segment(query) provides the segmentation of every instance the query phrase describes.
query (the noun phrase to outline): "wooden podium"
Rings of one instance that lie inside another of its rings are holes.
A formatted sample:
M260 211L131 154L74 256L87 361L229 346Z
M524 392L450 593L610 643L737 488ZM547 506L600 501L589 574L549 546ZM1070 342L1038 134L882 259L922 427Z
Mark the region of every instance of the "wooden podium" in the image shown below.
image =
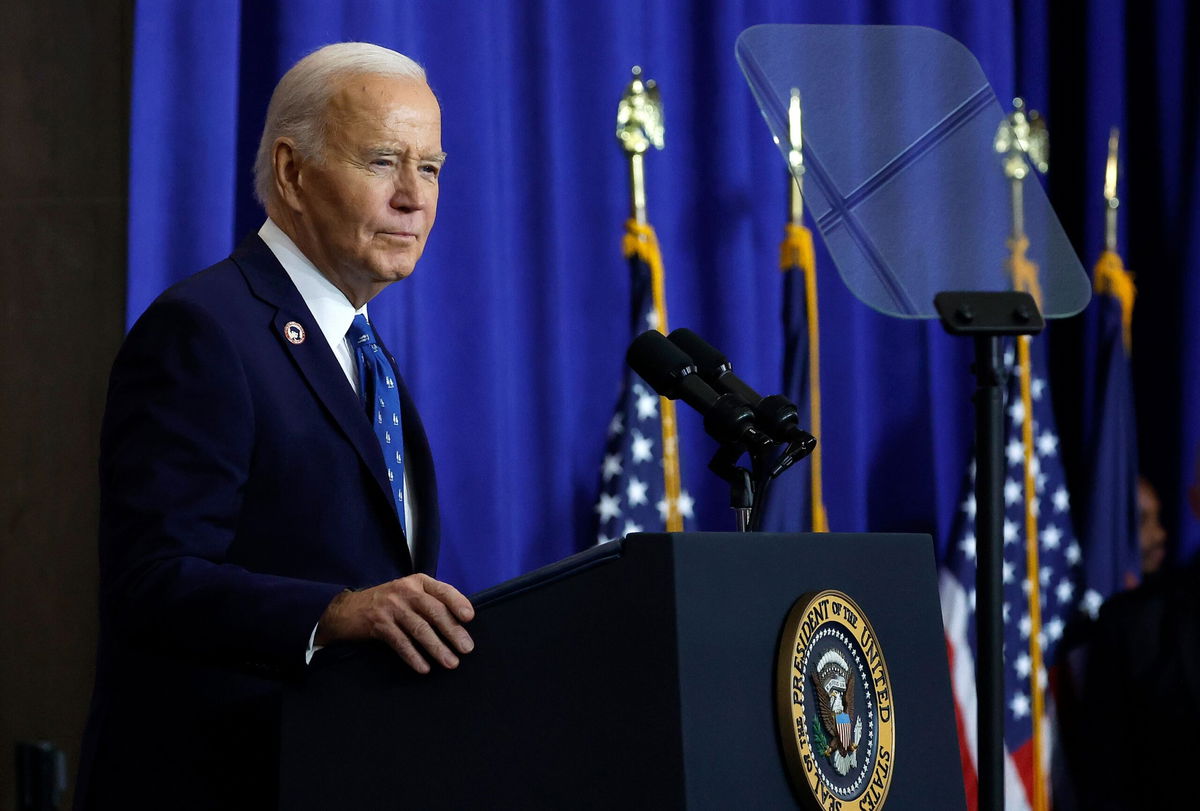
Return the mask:
M852 597L873 623L890 673L895 715L894 771L885 806L889 809L966 808L930 537L921 535L692 533L636 536L597 547L473 596L478 615L469 627L477 647L456 670L417 676L381 645L320 653L305 681L284 696L280 779L282 809L541 808L809 808L812 799L789 782L776 714L776 666L785 618L800 595L832 587Z

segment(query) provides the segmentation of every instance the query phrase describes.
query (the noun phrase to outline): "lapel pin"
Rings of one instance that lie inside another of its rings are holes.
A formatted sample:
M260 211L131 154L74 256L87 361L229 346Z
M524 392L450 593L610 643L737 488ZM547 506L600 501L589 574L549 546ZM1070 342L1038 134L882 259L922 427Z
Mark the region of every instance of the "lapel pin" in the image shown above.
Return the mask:
M299 345L303 343L306 337L306 332L302 325L295 321L290 321L285 324L283 331L284 336L289 342L295 345Z

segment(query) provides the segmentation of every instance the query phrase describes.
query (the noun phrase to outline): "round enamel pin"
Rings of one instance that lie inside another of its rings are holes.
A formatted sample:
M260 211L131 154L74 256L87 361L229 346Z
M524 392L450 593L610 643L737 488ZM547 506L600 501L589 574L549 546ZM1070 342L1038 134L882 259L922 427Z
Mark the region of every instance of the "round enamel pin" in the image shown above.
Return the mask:
M299 345L303 343L306 337L306 332L302 325L294 321L289 321L283 328L284 337L291 343L295 345Z

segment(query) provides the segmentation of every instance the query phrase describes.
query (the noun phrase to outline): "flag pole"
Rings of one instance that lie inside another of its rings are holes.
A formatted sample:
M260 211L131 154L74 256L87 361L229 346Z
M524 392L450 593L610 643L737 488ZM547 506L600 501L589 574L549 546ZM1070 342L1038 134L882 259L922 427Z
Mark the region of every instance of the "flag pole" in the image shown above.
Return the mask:
M1117 252L1118 222L1118 212L1120 201L1117 194L1119 129L1113 126L1110 131L1108 154L1105 171L1104 196L1106 202L1105 213L1105 250L1109 252Z
M1032 811L1047 811L1048 803L1044 770L1046 746L1044 725L1045 713L1045 668L1043 664L1039 552L1039 539L1033 435L1033 414L1030 345L1031 336L1019 336L1017 340L1020 375L1020 389L1023 412L1022 441L1024 456L1024 485L1026 556L1026 574L1030 622L1029 651L1031 666L1030 688L1032 701ZM1001 126L994 146L1004 157L1003 165L1012 189L1012 233L1009 243L1010 254L1007 264L1015 290L1030 293L1041 310L1042 298L1037 265L1027 258L1028 239L1024 229L1023 184L1032 166L1044 174L1048 168L1048 136L1043 122L1036 112L1026 114L1023 99L1015 98L1013 111Z
M792 87L788 113L790 146L788 160L790 165L789 180L788 223L780 254L780 267L783 272L795 272L798 268L803 274L806 323L808 339L808 367L809 421L810 431L814 436L821 437L819 325L814 244L811 231L804 226L803 179L804 172L802 114L799 90ZM810 456L810 494L812 531L817 532L829 532L827 513L823 500L822 459L822 444L817 444Z
M977 806L982 811L1002 811L1005 807L1005 697L1003 580L1005 436L1003 401L1006 379L999 340L1004 336L1017 336L1019 341L1042 330L1045 323L1031 283L1006 291L939 291L933 301L944 327L950 334L974 338L976 471L974 485L975 535L971 547L974 556L976 653L975 664ZM1025 152L1012 149L1026 149L1029 131L1013 128L1011 116L1002 123L994 141L1010 179L1028 172ZM1022 273L1036 269L1024 257L1025 248L1021 188L1013 185L1014 229L1008 264Z
M1108 157L1106 163L1104 190L1105 206L1105 246L1094 269L1094 288L1097 294L1110 294L1120 302L1123 344L1127 357L1132 351L1132 316L1136 291L1132 275L1125 267L1117 249L1118 235L1118 211L1120 203L1117 193L1119 130L1114 127L1110 132Z
M657 238L647 218L644 157L651 146L659 150L663 148L665 131L660 93L654 80L643 80L641 66L633 66L631 80L619 102L616 136L629 161L630 193L630 214L623 243L623 251L627 259L636 256L650 268L652 297L657 324L653 327L665 335L668 331L663 264ZM665 397L660 397L662 454L666 511L666 528L668 532L680 532L683 528L683 519L680 507L681 484L675 402Z

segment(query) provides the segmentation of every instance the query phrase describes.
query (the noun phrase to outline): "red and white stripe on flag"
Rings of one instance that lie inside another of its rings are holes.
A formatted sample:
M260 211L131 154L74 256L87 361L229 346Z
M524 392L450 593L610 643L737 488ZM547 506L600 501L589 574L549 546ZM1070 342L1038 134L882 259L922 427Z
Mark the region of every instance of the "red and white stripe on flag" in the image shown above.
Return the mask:
M943 570L940 576L939 588L950 671L968 811L978 811L977 735L978 727L975 661L967 635L967 625L970 613L968 596L957 578ZM1032 807L1032 741L1028 740L1014 752L1005 751L1005 811L1029 811Z

